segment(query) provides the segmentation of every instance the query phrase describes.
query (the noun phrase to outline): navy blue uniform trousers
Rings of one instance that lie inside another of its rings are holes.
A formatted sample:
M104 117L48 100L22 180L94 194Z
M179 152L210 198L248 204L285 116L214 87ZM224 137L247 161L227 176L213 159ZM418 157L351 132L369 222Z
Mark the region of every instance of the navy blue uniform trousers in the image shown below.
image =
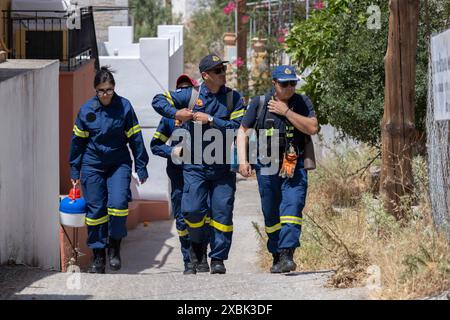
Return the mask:
M229 166L224 166L219 169L212 167L187 164L183 166L184 185L184 189L182 201L182 211L188 228L191 242L207 244L209 239L211 250L208 257L221 260L227 260L231 245L233 229L232 217L234 204L234 198L236 186L236 174L230 171ZM207 224L208 216L210 212L210 225Z
M84 196L87 203L87 209L86 222L88 226L88 246L92 249L97 249L106 248L108 241L108 236L114 239L121 239L127 235L126 221L128 214L128 203L131 199L130 183L131 181L131 164L124 163L108 168L100 168L93 166L83 165L81 169L81 184Z
M171 199L172 211L174 215L176 222L176 228L178 233L181 246L181 251L183 258L184 263L188 263L190 260L189 253L190 243L190 239L186 223L181 209L181 205L183 193L184 180L181 168L180 170L167 170L168 175L171 183Z
M303 168L303 160L299 159L295 169L294 177L289 179L280 177L278 173L271 175L265 175L261 174L261 168L264 166L259 163L254 166L257 176L259 191L261 199L261 205L265 222L265 229L268 236L267 249L272 253L278 253L281 249L296 248L300 246L300 242L302 219L302 212L305 205L305 201L307 193L307 172Z

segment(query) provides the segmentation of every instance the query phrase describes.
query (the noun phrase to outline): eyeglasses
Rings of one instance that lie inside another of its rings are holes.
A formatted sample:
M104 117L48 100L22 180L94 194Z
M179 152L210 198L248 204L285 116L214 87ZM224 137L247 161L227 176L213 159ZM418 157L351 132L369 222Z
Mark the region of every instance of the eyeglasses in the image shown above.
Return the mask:
M106 95L110 96L114 94L114 89L100 89L96 90L96 93L98 97L103 97L106 93Z
M297 81L293 80L292 81L288 81L282 82L277 81L280 86L280 87L285 88L289 87L287 86L296 87L297 83Z
M221 66L222 67L212 69L211 72L213 72L218 75L226 72L227 71L227 67L228 66L225 65Z

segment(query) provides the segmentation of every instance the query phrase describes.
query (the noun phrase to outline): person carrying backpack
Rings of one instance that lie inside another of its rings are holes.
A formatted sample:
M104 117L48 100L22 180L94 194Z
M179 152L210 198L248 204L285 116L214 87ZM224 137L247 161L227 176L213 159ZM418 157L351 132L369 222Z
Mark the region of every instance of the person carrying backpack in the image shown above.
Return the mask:
M259 152L257 162L253 166L256 172L265 224L265 230L268 236L267 248L273 257L273 265L270 270L271 273L286 273L297 269L293 257L296 248L300 246L300 241L302 218L302 211L305 205L307 190L307 172L304 168L304 161L305 141L318 132L318 123L312 103L308 97L294 93L298 80L294 67L282 65L275 68L272 74L272 89L262 97L253 97L242 121L238 133L237 144L239 160L239 172L245 177L250 177L252 168L247 158L248 130L254 128L258 137L258 152L264 143L272 153L280 155L275 160L276 172L267 173L263 169L271 165L261 158L268 153ZM279 137L273 136L278 132ZM268 140L261 141L261 137ZM261 129L263 134L259 135Z
M200 87L197 98L192 109L188 108L192 95L192 88L184 89L175 92L171 91L156 95L153 100L152 105L156 112L165 117L185 122L186 128L191 137L189 145L190 163L183 163L184 188L182 199L182 210L188 229L192 248L200 261L208 241L208 226L206 222L209 209L211 216L209 228L211 226L210 241L211 274L223 274L227 272L223 260L227 260L232 241L234 199L236 187L236 176L226 158L227 144L222 144L222 158L211 162L204 158L204 153L211 142L203 140L203 135L208 133L208 129L217 129L209 132L219 133L222 141L226 141L226 135L228 130L234 131L238 128L245 111L241 95L237 92L225 86L226 82L226 62L213 53L204 57L199 64L199 69L204 81ZM211 203L208 207L208 198Z
M198 272L209 272L210 270L207 259L207 249L205 246L201 261L194 259L192 263L190 257L196 258L194 254L190 251L191 247L189 234L187 228L181 208L181 204L184 185L182 164L177 164L172 161L172 155L181 153L181 144L177 141L171 139L173 133L182 128L182 123L170 118L162 117L155 133L151 141L150 147L153 154L167 159L167 164L166 171L171 184L171 201L172 209L176 223L176 228L179 236L184 265L184 275L195 274ZM181 92L182 89L193 88L192 93L195 96L198 91L198 83L185 74L183 74L178 77L176 84L177 92Z

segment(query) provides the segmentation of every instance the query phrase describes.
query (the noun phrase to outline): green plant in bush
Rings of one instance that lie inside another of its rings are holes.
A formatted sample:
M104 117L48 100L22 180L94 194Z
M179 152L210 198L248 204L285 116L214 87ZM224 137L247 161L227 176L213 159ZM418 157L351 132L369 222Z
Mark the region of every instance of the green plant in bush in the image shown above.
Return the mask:
M160 1L156 0L130 0L130 5L132 8L131 12L132 12L134 20L134 40L138 41L139 38L144 37L157 37L157 26L167 24L168 19L171 14L170 8L162 5Z
M380 123L384 108L384 84L385 80L384 59L387 47L389 14L388 1L382 0L329 0L327 8L313 11L309 20L297 22L288 37L287 43L294 62L302 68L313 67L311 75L306 79L307 84L301 89L312 98L318 112L320 123L328 123L339 129L346 135L376 146L380 138ZM420 131L425 130L428 52L426 13L424 2L421 2L417 60L416 93L416 128ZM448 25L450 1L429 0L430 32L443 31ZM381 12L380 21L381 29L368 29L367 24L370 14L366 10L372 5L378 5Z

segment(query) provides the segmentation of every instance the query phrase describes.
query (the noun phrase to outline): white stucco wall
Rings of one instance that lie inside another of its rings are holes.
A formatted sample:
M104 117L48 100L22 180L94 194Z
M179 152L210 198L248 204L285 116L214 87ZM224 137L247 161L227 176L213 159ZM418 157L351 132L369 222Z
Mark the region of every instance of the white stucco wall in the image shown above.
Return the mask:
M175 89L176 79L183 71L184 66L183 45L183 26L158 26L158 38L141 38L137 44L132 42L133 27L109 27L109 42L105 43L109 56L100 56L100 65L110 65L115 72L116 90L118 94L130 100L137 114L142 130L146 146L150 159L148 167L149 177L148 182L141 187L134 180L131 187L134 199L147 200L169 200L169 182L165 170L167 160L153 155L150 149L150 141L162 117L154 111L151 105L152 100L155 95L164 91Z
M199 1L195 0L172 0L172 14L176 16L180 16L183 22L185 22L189 20L192 15L199 7Z
M0 79L2 74L11 73L13 69L31 69L23 73L0 82L0 105L2 113L0 121L0 264L6 263L10 259L16 262L47 269L59 270L60 263L59 246L59 107L59 61L41 60L11 60L0 65Z

